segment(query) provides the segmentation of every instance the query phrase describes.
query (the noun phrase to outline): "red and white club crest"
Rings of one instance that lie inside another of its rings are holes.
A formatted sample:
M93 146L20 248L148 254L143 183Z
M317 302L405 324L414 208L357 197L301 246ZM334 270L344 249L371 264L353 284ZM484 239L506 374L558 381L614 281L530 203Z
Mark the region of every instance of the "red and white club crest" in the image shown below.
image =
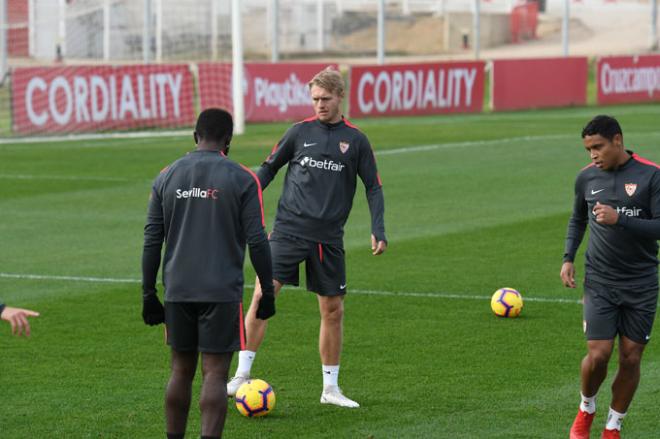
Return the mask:
M637 186L637 184L633 183L626 183L625 186L625 190L628 195L631 196L635 193Z
M340 142L339 143L339 148L342 153L346 153L350 146L348 142L342 141Z

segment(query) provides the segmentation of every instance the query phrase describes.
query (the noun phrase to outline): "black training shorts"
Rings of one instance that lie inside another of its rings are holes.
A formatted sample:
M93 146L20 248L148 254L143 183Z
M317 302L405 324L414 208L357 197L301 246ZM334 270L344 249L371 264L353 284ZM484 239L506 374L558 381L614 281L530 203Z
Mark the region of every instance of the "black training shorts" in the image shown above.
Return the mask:
M273 267L273 279L283 284L299 285L299 263L305 262L307 289L322 296L337 296L346 294L346 275L344 249L340 246L324 244L280 233L274 231L269 238Z
M646 344L649 340L657 308L658 292L658 284L654 283L646 285L626 286L616 286L604 284L593 280L586 279L584 286L584 331L588 340L607 340L614 339L617 334L624 336L639 344Z
M165 302L165 318L167 342L174 350L181 352L199 352L216 354L239 351L245 349L245 334L241 302L211 303L181 302Z

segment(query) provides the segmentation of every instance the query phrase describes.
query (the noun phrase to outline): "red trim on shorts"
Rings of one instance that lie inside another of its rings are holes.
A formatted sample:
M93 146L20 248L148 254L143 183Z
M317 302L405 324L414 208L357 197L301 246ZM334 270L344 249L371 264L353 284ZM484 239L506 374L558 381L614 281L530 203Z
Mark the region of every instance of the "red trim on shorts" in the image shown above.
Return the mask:
M323 253L322 244L320 243L318 243L319 258L321 263L323 263Z
M239 328L240 334L240 346L241 350L245 350L246 348L245 331L244 321L243 310L243 305L241 301L239 304L239 320L240 330Z
M266 227L264 210L262 190L261 185L259 179L253 171L247 167L241 164L239 165L245 170L252 176L256 183L258 188L258 194L260 206L262 222L262 226L265 228Z

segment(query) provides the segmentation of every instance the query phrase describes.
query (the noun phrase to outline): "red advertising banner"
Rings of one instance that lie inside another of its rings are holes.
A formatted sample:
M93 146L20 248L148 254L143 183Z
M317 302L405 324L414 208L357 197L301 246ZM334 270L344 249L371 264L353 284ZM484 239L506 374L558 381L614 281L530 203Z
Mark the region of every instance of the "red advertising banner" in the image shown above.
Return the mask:
M587 57L581 58L557 58L535 59L505 60L495 60L492 64L491 89L491 105L494 110L511 110L533 108L586 105L586 98L588 74L588 66Z
M281 121L303 119L314 114L308 87L308 83L316 73L329 66L338 68L336 64L258 63L249 63L244 65L244 71L245 77L243 85L245 112L245 121L254 122ZM231 111L233 107L231 88L232 77L230 64L210 63L203 63L198 66L199 72L199 92L201 108L206 108L215 106L225 108Z
M352 66L350 72L350 94L349 101L351 117L435 114L469 112L480 112L483 108L484 78L484 61L470 62L430 63L423 64Z
M141 66L56 67L17 68L12 71L12 100L13 128L16 133L24 134L96 131L110 129L127 129L147 127L191 126L194 121L192 76L187 65L139 65Z
M660 55L647 55L645 56L631 56L609 57L599 58L597 66L597 80L598 88L597 99L599 104L610 104L655 101L660 101Z

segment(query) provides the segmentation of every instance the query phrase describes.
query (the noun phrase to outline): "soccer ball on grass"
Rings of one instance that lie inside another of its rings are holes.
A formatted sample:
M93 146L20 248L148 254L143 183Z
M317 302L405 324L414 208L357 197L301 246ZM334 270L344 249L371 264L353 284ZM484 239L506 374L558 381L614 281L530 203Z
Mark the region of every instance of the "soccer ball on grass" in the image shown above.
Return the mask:
M507 317L512 318L516 317L521 313L523 306L523 300L521 295L517 290L510 288L499 288L493 295L491 301L491 308L494 314L501 317Z
M272 388L266 381L259 379L251 379L242 384L237 391L235 397L236 407L241 414L247 417L256 417L265 416L273 410L276 401L275 394Z

